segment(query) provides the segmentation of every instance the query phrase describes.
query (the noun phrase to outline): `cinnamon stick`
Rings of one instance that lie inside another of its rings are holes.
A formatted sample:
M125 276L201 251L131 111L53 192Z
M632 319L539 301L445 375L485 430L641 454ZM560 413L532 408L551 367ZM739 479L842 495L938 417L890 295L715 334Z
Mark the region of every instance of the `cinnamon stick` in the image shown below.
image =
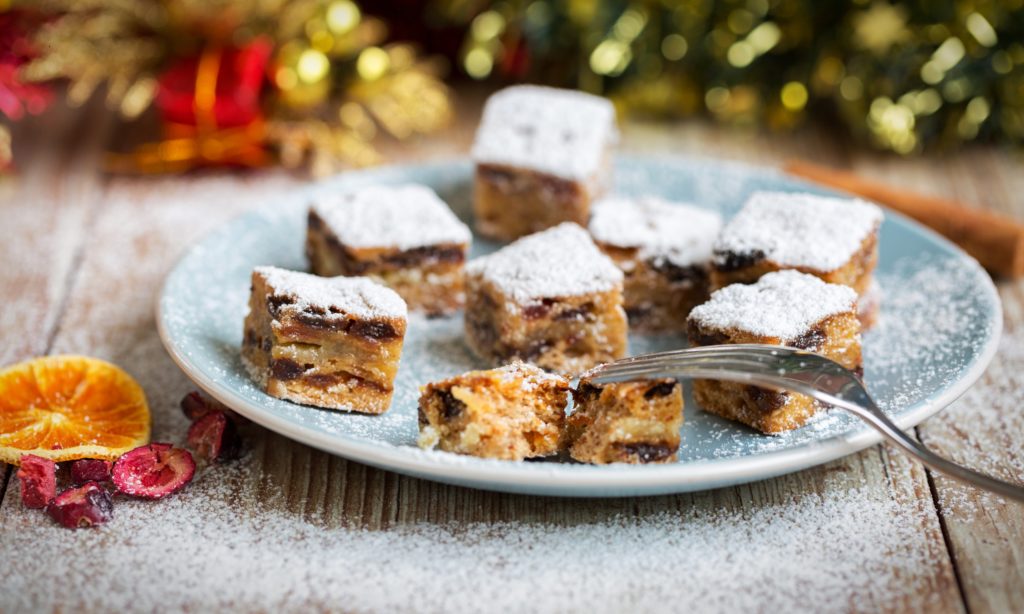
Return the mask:
M941 234L957 244L993 274L1015 278L1024 275L1024 224L1002 215L969 207L956 201L914 193L861 177L852 173L794 159L783 166L785 172L854 194L887 206L916 220Z

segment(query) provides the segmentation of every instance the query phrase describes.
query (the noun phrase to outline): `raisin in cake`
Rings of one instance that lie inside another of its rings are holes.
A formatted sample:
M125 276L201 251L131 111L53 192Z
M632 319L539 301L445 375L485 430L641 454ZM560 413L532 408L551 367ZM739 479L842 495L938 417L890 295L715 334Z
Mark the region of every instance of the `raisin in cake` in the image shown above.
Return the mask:
M418 185L374 186L318 199L309 209L306 248L313 272L323 276L367 276L389 286L405 299L410 309L436 314L446 313L461 307L463 298L462 270L471 238L471 232L430 188Z
M327 278L271 267L257 267L253 272L248 315L245 319L242 358L255 381L271 396L303 404L377 414L388 410L407 325L406 304L394 291L363 277L339 277Z
M862 297L868 292L878 257L877 238L883 215L880 207L862 200L779 192L756 192L748 200L740 212L727 223L715 245L711 279L713 288L720 288L733 283L751 283L765 273L785 269L793 269L812 274L827 282L848 285Z
M557 454L562 447L563 425L569 387L568 380L527 364L517 362L500 368L486 371L473 371L441 381L430 383L422 387L419 405L420 446L426 448L437 447L444 451L481 457L509 460L520 460Z
M609 384L595 384L585 373L572 393L576 407L566 420L566 437L570 455L575 460L592 464L623 463L639 464L675 462L680 442L680 431L683 421L683 407L682 386L672 378L645 379Z
M709 272L713 244L721 228L721 217L715 212L648 196L636 198L616 197L603 199L595 203L589 229L598 245L624 272L624 303L631 328L649 331L685 331L686 318L691 308L708 298Z
M827 283L814 276L791 270L767 273L754 284L734 284L713 292L709 301L692 309L688 322L688 335L691 346L752 343L783 345L812 351L831 359L849 369L862 372L860 335L861 327L857 315L857 294L848 286ZM821 407L818 402L804 395L770 390L740 383L697 379L693 385L694 399L704 410L748 425L766 433L778 433L802 426Z
M626 351L627 323L622 304L622 273L595 245L588 234L575 223L564 224L520 239L494 253L472 261L466 266L466 299L465 322L467 342L478 355L493 364L501 364L518 359L564 375L575 375L601 363L621 358Z
M592 200L605 192L610 175L610 151L617 138L614 107L606 99L581 92L526 85L506 88L488 98L472 149L472 157L476 165L474 200L476 228L483 235L502 240L510 240L569 221L586 226Z

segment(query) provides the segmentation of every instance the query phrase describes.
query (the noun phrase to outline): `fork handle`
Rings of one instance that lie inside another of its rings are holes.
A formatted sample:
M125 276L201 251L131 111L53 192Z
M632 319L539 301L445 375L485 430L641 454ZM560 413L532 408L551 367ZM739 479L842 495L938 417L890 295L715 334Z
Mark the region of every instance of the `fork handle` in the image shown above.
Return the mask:
M830 404L847 410L856 415L880 432L885 438L921 462L929 468L965 483L987 490L1016 501L1024 503L1024 488L970 469L938 455L912 437L894 423L876 406L863 406L835 398L830 400Z

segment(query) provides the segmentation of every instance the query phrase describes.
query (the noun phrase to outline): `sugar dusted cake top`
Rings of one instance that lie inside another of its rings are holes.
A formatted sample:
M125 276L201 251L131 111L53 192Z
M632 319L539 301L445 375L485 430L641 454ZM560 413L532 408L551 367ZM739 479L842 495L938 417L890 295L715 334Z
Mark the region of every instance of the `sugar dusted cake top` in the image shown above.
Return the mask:
M586 180L601 169L605 148L617 140L614 106L604 98L576 91L536 86L523 85L506 88L492 95L487 101L472 150L474 162L528 169L569 180Z
M753 284L733 284L713 292L709 300L690 311L689 320L705 329L716 330L738 330L761 336L778 338L787 340L798 337L825 318L855 309L857 296L854 290L846 286L827 283L812 275L792 270L785 270L766 274Z
M641 258L663 260L678 266L687 266L710 261L714 244L722 225L721 217L718 213L686 204L670 202L658 197L648 196L633 198L617 196L603 199L594 204L589 229L596 241L616 247L635 249Z
M810 194L775 192L756 192L748 200L740 212L727 223L715 245L716 263L723 264L728 253L745 254L762 251L766 258L783 266L805 267L824 272L835 270L845 264L860 248L862 243L881 223L883 215L879 207L863 200L817 196Z
M471 231L430 188L421 185L406 184L393 186L371 186L318 199L311 207L324 221L342 244L357 248L380 247L392 247L402 250L441 244L465 244L471 241Z
M399 318L404 320L407 316L406 302L394 291L365 277L324 277L268 266L254 268L256 274L262 275L275 295L283 295L295 298L293 303L281 306L282 310L304 311L311 308L325 311L325 318L343 318L347 314L365 319Z
M470 261L466 266L466 274L482 277L495 285L503 292L518 302L547 297L573 296L608 291L622 284L623 274L608 257L601 253L586 231L574 223L567 222L552 228L521 238L492 254Z

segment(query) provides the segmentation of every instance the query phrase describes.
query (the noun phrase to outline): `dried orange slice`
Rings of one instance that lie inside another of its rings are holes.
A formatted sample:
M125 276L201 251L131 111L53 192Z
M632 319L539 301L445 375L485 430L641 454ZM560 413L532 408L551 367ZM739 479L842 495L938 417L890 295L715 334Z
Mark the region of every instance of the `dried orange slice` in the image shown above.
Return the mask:
M30 453L59 462L83 458L115 460L126 451L147 443L150 435L150 414L144 393L138 383L120 368L103 360L80 356L46 356L14 365L0 372L0 461L17 465L22 454Z

